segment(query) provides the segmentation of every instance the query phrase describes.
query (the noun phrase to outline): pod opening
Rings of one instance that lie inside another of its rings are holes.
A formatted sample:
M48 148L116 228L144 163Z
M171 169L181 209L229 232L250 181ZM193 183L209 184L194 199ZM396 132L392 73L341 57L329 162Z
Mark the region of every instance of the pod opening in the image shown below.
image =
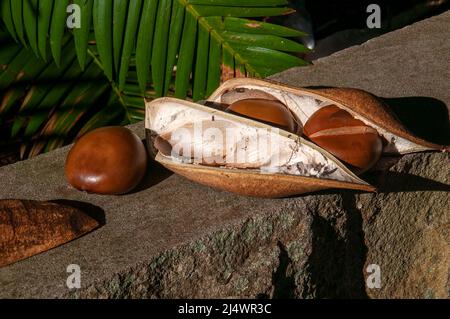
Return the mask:
M240 99L244 99L250 96L266 96L271 99L275 99L287 106L299 121L300 126L304 126L314 113L327 106L334 105L348 112L356 119L361 121L366 125L377 131L382 140L382 154L402 154L435 149L432 147L418 144L406 138L397 135L387 130L376 124L371 120L359 114L350 107L325 97L314 90L302 89L287 89L279 85L259 80L253 79L247 83L235 79L226 83L214 93L209 99L213 101L236 101Z
M278 174L293 175L349 182L366 184L329 153L320 149L317 145L303 139L296 134L288 132L271 125L199 104L168 98L164 98L152 102L148 109L146 128L152 131L152 147L159 151L160 155L169 159L175 163L217 168L221 169L254 171L264 174Z
M272 117L271 124L302 136L331 153L344 163L353 171L359 173L370 169L379 160L385 140L374 128L355 118L348 112L331 102L307 96L297 96L292 98L278 99L273 95L262 90L253 88L238 87L234 89L225 91L220 97L220 103L232 103L228 109L232 108L237 109L242 105L245 111L238 115L249 116L258 120L262 118L266 119ZM294 131L288 124L279 127L278 115L267 111L267 105L278 105L282 105L290 115L290 120L294 119L298 131ZM290 100L298 101L296 104L289 103Z

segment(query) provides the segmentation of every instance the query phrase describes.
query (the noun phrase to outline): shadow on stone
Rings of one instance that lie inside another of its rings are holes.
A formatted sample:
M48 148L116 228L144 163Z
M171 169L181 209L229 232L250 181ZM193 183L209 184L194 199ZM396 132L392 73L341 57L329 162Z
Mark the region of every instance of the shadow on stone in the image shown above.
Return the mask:
M407 192L426 191L441 191L450 192L450 185L423 177L407 173L386 171L378 171L374 172L369 172L359 177L377 188L377 193ZM285 198L294 198L303 197L311 195L333 195L340 194L343 192L350 194L363 194L368 192L356 190L345 190L332 188L309 193L289 196Z
M173 174L173 173L165 168L159 163L153 159L151 153L147 150L149 149L149 145L146 139L142 140L142 141L146 149L148 156L148 160L146 173L141 182L137 186L137 187L127 194L131 194L139 192L154 186L158 184ZM151 138L147 133L147 139Z
M78 209L82 211L94 219L102 226L106 224L106 220L104 210L101 208L92 204L85 202L72 200L62 199L54 199L56 200L52 200L48 201L51 202L71 207Z
M313 234L312 252L309 261L308 271L310 272L310 281L309 286L311 291L306 292L306 296L317 298L368 298L365 289L365 280L363 274L364 264L367 252L367 248L364 242L364 234L362 228L362 217L360 211L356 208L355 197L351 192L341 192L343 203L346 213L343 224L335 223L332 217L319 215L315 215L312 226Z
M371 184L376 186L378 190L378 193L406 192L425 191L441 191L450 192L450 185L439 182L434 180L419 176L406 173L386 171L387 172L374 172L369 174L363 178Z
M273 299L283 299L294 298L295 282L293 276L289 274L289 265L293 262L290 258L286 249L280 241L278 241L277 245L280 251L279 258L279 262L278 266L276 270L272 276L272 283L274 288L273 295Z
M361 194L368 193L367 191L357 190L345 189L329 188L331 189L326 189L313 192L309 193L302 194L298 195L294 195L286 198L293 198L309 196L314 195L335 195L340 194L343 192L347 192L351 194Z
M448 110L445 103L435 98L418 96L418 97L384 98L383 99L392 110L407 129L417 136L429 141L438 144L446 145L450 144L450 127Z
M171 176L173 173L165 168L159 163L151 159L148 164L147 170L146 174L136 188L126 194L131 194L139 192L152 187L158 184L163 181L167 178Z

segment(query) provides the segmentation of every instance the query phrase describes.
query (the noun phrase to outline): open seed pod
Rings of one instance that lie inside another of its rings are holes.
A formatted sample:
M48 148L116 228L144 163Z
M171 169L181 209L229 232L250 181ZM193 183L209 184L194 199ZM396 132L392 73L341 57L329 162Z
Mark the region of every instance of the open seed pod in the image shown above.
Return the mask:
M304 126L314 113L326 106L334 105L350 114L373 131L378 133L382 142L381 155L391 153L403 154L413 152L444 149L443 147L420 139L410 134L395 118L381 100L362 90L342 88L310 89L297 88L259 79L237 78L224 83L202 104L171 98L162 98L147 102L145 124L149 151L155 159L167 168L193 181L220 189L244 195L262 197L283 197L331 188L342 188L375 192L375 188L356 176L361 170L353 171L329 152L311 141L295 134L249 118L225 112L227 105L246 99L262 98L281 102L291 111L299 127Z

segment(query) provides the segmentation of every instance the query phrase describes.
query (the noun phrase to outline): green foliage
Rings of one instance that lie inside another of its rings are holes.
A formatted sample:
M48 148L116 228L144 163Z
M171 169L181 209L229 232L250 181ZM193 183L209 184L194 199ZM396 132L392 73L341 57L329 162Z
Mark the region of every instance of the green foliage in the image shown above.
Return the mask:
M34 155L71 141L74 136L91 128L112 123L129 123L144 119L143 96L150 98L167 95L197 100L205 98L225 79L241 76L264 77L294 66L306 65L305 61L292 54L308 51L304 46L287 38L303 35L299 31L247 18L258 18L291 13L286 0L73 0L0 0L0 27L10 35L1 34L0 59L0 121L9 119L12 138L25 137L29 141L21 148L24 155ZM71 30L66 25L68 3L78 4L81 9L81 27Z
M2 134L6 129L10 129L10 139L2 138L0 142L0 147L12 142L21 142L20 152L22 157L30 157L45 151L52 150L69 142L81 132L85 132L93 128L114 123L119 124L126 116L124 104L108 82L104 80L102 69L97 65L92 57L87 58L86 67L83 71L79 65L76 57L73 42L63 39L61 46L61 59L58 66L54 61L47 62L35 56L33 52L25 48L20 48L2 33L0 37L0 58L2 62L0 69L0 123L2 123Z

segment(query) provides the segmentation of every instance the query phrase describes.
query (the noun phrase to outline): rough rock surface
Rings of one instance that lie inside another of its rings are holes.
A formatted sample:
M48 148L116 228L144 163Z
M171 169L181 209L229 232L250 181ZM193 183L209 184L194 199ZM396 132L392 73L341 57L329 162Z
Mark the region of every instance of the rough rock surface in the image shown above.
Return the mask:
M429 154L409 155L405 156L389 171L376 177L381 192L376 196L360 195L358 202L363 218L363 229L365 236L365 244L367 248L366 265L373 263L380 265L382 281L381 289L368 289L369 297L396 298L450 298L450 159L449 154Z
M362 216L362 228L364 240L363 254L364 266L361 270L367 276L366 267L371 264L379 264L381 273L381 289L365 289L369 298L450 298L450 154L424 153L405 156L386 172L365 177L380 188L378 195L366 194L356 195L356 205ZM383 97L409 129L418 135L438 143L450 145L449 109L450 105L450 92L447 81L450 76L450 42L444 39L450 35L450 12L437 16L371 40L359 46L352 47L315 62L313 67L289 70L272 77L276 80L299 86L340 86L361 88Z
M450 279L450 212L449 207L450 155L442 153L427 153L408 155L394 160L385 172L375 172L363 177L379 187L377 195L331 190L312 195L281 199L256 199L237 196L195 184L152 165L147 179L137 191L123 196L100 196L79 192L67 186L63 174L63 166L68 147L29 160L0 168L1 185L0 198L21 198L43 200L65 199L78 206L97 207L96 214L107 221L101 228L75 241L12 265L0 269L0 297L262 297L301 297L305 298L328 297L390 298L395 297L449 297ZM450 100L448 87L450 51L450 11L320 60L310 67L292 69L272 77L277 80L300 86L318 85L358 87L387 98L401 119L417 134L437 142L449 144L448 108ZM74 263L81 266L81 289L66 288L66 266ZM381 289L366 287L366 267L371 264L378 264L381 271ZM132 128L143 137L143 124L139 123Z

